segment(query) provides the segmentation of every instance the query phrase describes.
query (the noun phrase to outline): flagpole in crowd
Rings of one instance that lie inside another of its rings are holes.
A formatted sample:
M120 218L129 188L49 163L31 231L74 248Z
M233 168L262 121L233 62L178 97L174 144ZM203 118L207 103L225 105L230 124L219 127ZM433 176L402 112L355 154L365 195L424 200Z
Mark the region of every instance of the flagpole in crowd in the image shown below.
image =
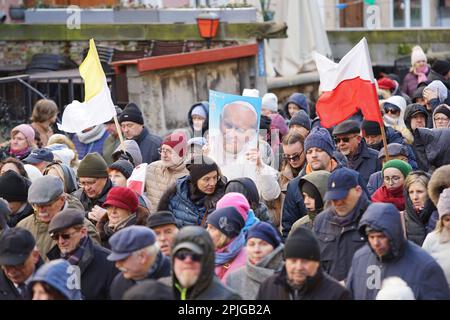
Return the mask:
M120 124L119 123L117 117L117 115L113 115L115 116L113 117L116 128L120 142L120 146L122 151L125 152L126 150L122 133Z

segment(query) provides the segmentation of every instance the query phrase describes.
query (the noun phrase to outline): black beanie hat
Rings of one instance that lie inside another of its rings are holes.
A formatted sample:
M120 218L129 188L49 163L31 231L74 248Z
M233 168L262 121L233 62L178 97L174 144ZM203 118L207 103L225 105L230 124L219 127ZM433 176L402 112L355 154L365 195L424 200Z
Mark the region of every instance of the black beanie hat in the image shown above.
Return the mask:
M109 169L112 170L116 170L122 173L127 180L131 175L133 171L134 167L133 166L129 161L121 159L122 160L118 160L109 166Z
M28 195L28 191L30 184L25 178L16 172L11 170L6 171L0 178L0 197L1 197L8 201L12 201L27 202Z
M364 132L365 137L366 136L381 135L381 131L380 126L378 123L379 122L364 120L361 128Z
M103 158L99 153L95 152L93 153L88 153L81 161L78 168L77 172L77 176L80 177L106 178L108 178L108 174L107 169L108 168L107 164Z
M300 227L291 232L286 240L284 252L285 258L297 258L311 260L320 262L320 253L319 244L315 236L312 231L304 227Z
M446 104L442 104L440 105L435 109L434 114L441 113L445 115L449 118L450 118L450 109Z
M223 207L225 208L218 209L208 216L207 223L212 225L229 238L232 239L236 237L240 232L245 225L244 219L239 212L235 207Z
M125 121L130 121L139 124L143 125L144 121L142 113L139 109L137 105L133 103L129 103L124 109L122 113L120 114L119 119L119 123L121 123Z
M190 172L191 181L192 181L194 185L196 185L198 180L202 177L209 173L213 171L215 171L219 172L219 169L217 165L211 158L205 156L199 155L201 156L196 156L191 160L189 164L186 165L187 170Z
M437 73L443 76L445 76L450 70L450 62L449 62L445 60L436 60L433 64L431 68L432 69Z

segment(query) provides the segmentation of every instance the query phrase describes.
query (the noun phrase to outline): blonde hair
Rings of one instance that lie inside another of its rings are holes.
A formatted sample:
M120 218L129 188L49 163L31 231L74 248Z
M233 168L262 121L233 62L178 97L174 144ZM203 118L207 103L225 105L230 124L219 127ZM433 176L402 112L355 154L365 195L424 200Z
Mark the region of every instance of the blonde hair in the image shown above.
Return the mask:
M58 114L58 107L54 101L49 99L39 99L34 106L33 113L32 111L31 121L41 123L46 121Z
M75 155L70 164L71 167L76 168L78 165L78 153L74 144L68 137L62 134L53 134L49 139L47 143L47 147L53 144L63 144L73 151Z
M404 190L408 193L409 193L409 189L413 183L419 183L427 190L428 185L430 178L430 177L426 172L419 170L417 170L409 173L404 182ZM429 198L428 194L428 190L427 193L427 197Z

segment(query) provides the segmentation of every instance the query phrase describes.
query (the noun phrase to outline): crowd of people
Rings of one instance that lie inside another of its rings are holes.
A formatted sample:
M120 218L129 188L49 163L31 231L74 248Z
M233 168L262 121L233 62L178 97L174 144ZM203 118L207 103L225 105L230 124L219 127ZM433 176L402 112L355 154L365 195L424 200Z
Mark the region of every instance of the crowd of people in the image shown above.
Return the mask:
M189 128L179 128L161 138L146 126L142 111L134 102L116 110L120 127L116 127L114 119L74 134L52 131L59 110L52 100L37 100L29 124L21 124L11 129L10 138L0 149L0 300L134 300L240 300L401 300L450 299L450 62L438 59L430 65L421 47L414 47L411 57L411 70L402 81L396 74L382 74L378 81L378 94L384 126L365 120L360 112L332 128L323 128L311 100L302 93L294 93L281 104L273 92L262 96L262 109L259 122L251 105L233 103L223 109L223 151L234 156L226 163L214 157L208 131L210 111L208 102L202 100L192 105L186 118ZM136 167L147 163L142 193L130 187L130 180ZM256 149L243 147L240 143L248 143L245 135L255 123L260 123ZM386 132L387 146L383 144L382 131ZM230 161L239 158L244 164Z

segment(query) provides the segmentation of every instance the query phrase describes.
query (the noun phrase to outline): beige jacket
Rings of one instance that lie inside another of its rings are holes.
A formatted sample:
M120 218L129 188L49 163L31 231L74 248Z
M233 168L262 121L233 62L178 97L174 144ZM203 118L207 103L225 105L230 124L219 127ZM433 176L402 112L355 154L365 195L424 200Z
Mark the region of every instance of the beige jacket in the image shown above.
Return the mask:
M150 163L147 167L146 178L146 193L148 198L151 202L152 206L152 213L155 212L161 198L163 194L177 179L185 176L189 174L189 172L186 168L186 165L183 163L175 167L166 167L162 165L162 161L161 160Z

